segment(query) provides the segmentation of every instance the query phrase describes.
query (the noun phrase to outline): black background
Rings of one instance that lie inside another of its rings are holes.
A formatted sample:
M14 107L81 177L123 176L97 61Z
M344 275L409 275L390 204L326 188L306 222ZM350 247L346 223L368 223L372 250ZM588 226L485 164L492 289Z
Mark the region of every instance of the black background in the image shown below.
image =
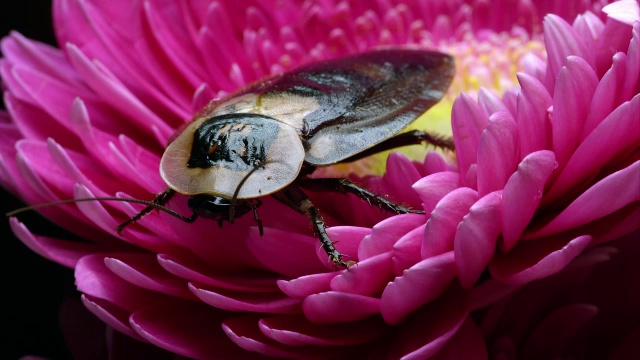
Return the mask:
M0 321L3 330L0 336L0 359L17 359L26 355L36 355L51 359L66 359L71 357L60 330L59 311L64 301L70 299L77 299L73 282L73 271L43 258L33 252L15 238L9 228L7 218L2 215L0 236L2 259L1 263L2 285ZM15 30L27 37L51 44L55 44L51 21L50 1L40 0L4 1L0 4L0 36L5 37L10 31ZM34 233L61 234L63 233L34 212L24 214L19 217ZM23 205L20 201L3 189L0 190L2 214Z

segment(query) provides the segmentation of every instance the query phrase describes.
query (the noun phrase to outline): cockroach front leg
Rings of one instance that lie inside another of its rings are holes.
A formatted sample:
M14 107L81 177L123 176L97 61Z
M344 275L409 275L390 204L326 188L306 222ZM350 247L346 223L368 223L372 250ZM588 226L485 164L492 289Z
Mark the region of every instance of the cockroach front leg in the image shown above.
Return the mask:
M125 227L129 226L131 224L136 222L148 214L155 209L157 209L157 207L149 205L135 215L119 225L116 229L120 236ZM175 195L176 191L169 188L157 195L153 201L153 203L163 206ZM169 210L168 212L173 216L178 218L184 222L191 223L195 221L197 217L197 213L194 212L190 217L186 217L170 210L166 209L165 211Z
M335 247L328 235L326 231L325 223L318 209L297 185L292 184L272 196L278 200L300 213L305 214L311 223L315 234L317 235L321 243L321 246L328 256L330 260L336 268L347 268L356 263L353 261L344 261L343 259L346 255L341 254Z

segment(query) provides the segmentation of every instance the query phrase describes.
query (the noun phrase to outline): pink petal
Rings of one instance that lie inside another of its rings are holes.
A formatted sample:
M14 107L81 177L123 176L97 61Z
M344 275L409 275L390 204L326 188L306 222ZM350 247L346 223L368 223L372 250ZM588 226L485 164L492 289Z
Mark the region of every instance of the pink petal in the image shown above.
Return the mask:
M72 44L67 44L67 52L71 62L83 79L85 83L102 96L110 99L110 103L125 115L130 117L132 126L138 125L142 129L149 129L153 126L159 129L162 135L165 139L169 138L173 131L167 124L148 108L137 99L134 94L109 72L104 66L91 62L83 52L76 46ZM145 128L141 127L143 124Z
M423 169L423 174L430 175L438 173L443 173L448 170L450 165L446 162L444 158L438 152L434 151L429 151L425 157ZM412 185L413 189L419 192L419 189L415 186L421 182L424 178ZM425 201L423 197L421 196L422 201ZM428 212L430 212L431 208Z
M483 335L478 327L472 319L469 316L459 329L451 339L437 354L433 359L442 360L450 359L453 360L458 359L481 360L488 359L488 352Z
M59 80L64 83L79 87L79 82L72 67L70 67L63 54L59 49L27 38L18 32L12 31L9 36L4 38L1 43L3 56L13 64L36 70L41 73L56 77Z
M621 99L625 100L631 98L636 94L638 85L640 81L640 22L633 24L632 38L627 51L627 60L626 69L627 73L625 77L621 93Z
M293 233L292 232L272 228L265 229L264 236L260 236L257 232L253 232L247 241L252 254L256 257L261 264L271 271L292 277L296 277L307 274L326 271L326 265L318 259L316 251L320 244L317 238L306 235Z
M340 292L330 291L322 293L311 295L305 299L302 306L304 314L311 322L322 324L333 323L344 323L362 320L370 316L380 312L380 299L355 294L351 294Z
M336 271L335 272L319 273L302 276L288 281L278 279L277 284L281 291L292 298L303 299L310 295L328 291L330 290L330 284L333 278L342 272Z
M131 326L141 337L157 346L186 357L199 359L210 358L214 353L217 357L226 359L239 358L251 358L251 354L246 353L234 345L224 334L219 325L223 315L218 311L202 304L185 302L181 304L163 304L138 311L132 314L130 320Z
M478 93L478 104L484 112L487 117L491 117L491 115L497 112L502 111L508 111L505 105L496 94L485 88L481 87Z
M455 265L456 265L459 279L463 288L470 289L478 280L495 253L497 240L502 228L501 219L502 202L501 193L490 193L479 200L473 205L458 227L455 237L454 246Z
M585 138L577 149L545 196L545 202L550 202L568 192L573 188L596 175L604 167L618 157L623 155L635 148L640 141L640 124L637 120L637 115L640 111L640 95L636 95L632 100L621 105L604 120Z
M260 359L264 359L265 356L277 358L325 359L333 356L344 355L343 348L321 347L298 347L286 346L264 335L259 326L259 318L255 316L246 316L233 318L226 320L222 324L222 329L230 340L243 349L261 354ZM239 358L244 359L244 357Z
M393 152L388 155L386 166L386 170L382 180L387 184L388 194L390 198L397 202L404 203L412 207L418 207L420 204L418 198L412 190L409 190L415 182L423 178L410 160L400 153Z
M141 288L188 299L195 300L194 296L187 290L187 282L166 272L158 263L154 254L119 254L111 257L104 257L105 265L113 272L125 280Z
M197 284L189 283L189 290L206 303L215 307L229 311L246 312L257 312L279 314L294 314L300 312L300 300L291 298L283 294L275 293L254 293L208 288Z
M290 346L319 345L320 346L341 346L362 344L374 340L380 336L387 327L385 323L378 317L369 318L361 321L349 323L348 327L341 327L334 324L318 324L310 323L307 319L302 316L282 316L263 318L259 321L259 326L264 335L280 343Z
M396 277L394 281L388 284L381 297L380 304L381 313L386 322L393 325L397 325L403 321L417 309L436 299L445 291L457 274L455 265L453 252L448 252L443 254L425 259L408 269L404 271L403 275Z
M364 237L358 249L358 258L361 262L366 259L392 250L393 246L397 241L401 237L407 232L424 223L425 219L424 215L412 214L404 214L391 217L380 222L373 227L370 234Z
M573 27L580 38L584 41L587 48L596 48L600 35L603 31L605 26L598 16L592 12L587 12L577 16L573 23Z
M437 354L455 335L466 320L468 315L468 304L466 294L457 286L453 285L441 298L417 311L404 323L398 329L391 340L391 346L387 357L394 359L426 359ZM425 327L425 323L430 325Z
M53 238L33 235L24 224L20 223L15 217L11 217L9 221L11 229L15 236L22 241L25 245L38 254L50 260L58 263L69 268L74 268L79 260L84 256L98 252L108 251L107 247L101 247L97 245L72 242Z
M392 254L389 252L380 254L362 261L342 272L331 280L330 286L331 290L336 291L374 297L379 296L387 283L393 279L394 275L392 271L392 267L391 260Z
M513 118L505 111L495 112L490 118L486 129L481 135L478 148L477 167L477 180L478 196L482 197L493 191L499 190L503 189L508 179L516 168L518 160L517 126Z
M165 254L157 254L157 261L164 270L180 278L190 281L212 286L223 289L252 292L276 292L278 289L276 282L279 278L268 274L247 272L240 274L226 274L208 266L193 258L189 258L185 259Z
M581 140L587 136L618 106L624 101L630 100L622 98L621 94L624 90L624 85L627 74L627 56L623 53L617 53L614 57L612 66L605 74L598 84L594 94L592 103L586 119L582 133Z
M453 190L445 196L441 200L431 214L425 228L425 233L421 253L423 259L453 250L454 240L458 225L474 203L478 200L477 192L469 188L464 187Z
M360 258L355 256L358 252L359 246L364 237L368 236L371 232L370 228L365 228L350 226L335 226L327 229L327 233L337 249L343 256L345 261L359 261ZM319 260L330 270L335 270L335 266L329 261L327 254L320 246L316 246L316 252Z
M154 304L160 301L167 301L170 297L137 287L123 280L108 269L103 261L107 254L96 254L82 257L78 262L75 268L75 281L77 289L81 292L92 297L103 299L129 312L133 312L149 305Z
M522 72L517 75L522 91L517 100L517 125L518 143L520 147L520 159L522 159L531 153L540 150L546 150L551 149L551 125L548 110L553 105L553 100L546 88L535 78Z
M523 346L522 352L532 356L532 358L551 358L562 357L570 350L571 342L583 332L588 324L595 322L595 318L599 311L597 307L593 305L581 304L572 304L555 309L552 313L545 316L531 331L526 342Z
M603 7L602 11L607 14L607 16L628 25L632 25L634 21L640 20L640 6L636 0L622 0L609 4Z
M549 59L548 74L554 80L558 75L562 67L566 66L566 60L569 56L574 55L586 60L589 65L594 69L594 60L590 56L591 54L573 29L566 21L554 14L549 14L545 16L543 23L545 43ZM554 86L552 82L551 89Z
M131 327L129 323L130 312L124 310L107 301L84 294L82 294L81 299L84 306L92 313L102 321L115 330L119 331L135 339L143 340Z
M497 255L489 266L489 270L494 278L512 285L524 284L534 280L546 277L561 271L568 263L581 253L591 243L591 236L585 235L576 238L566 243L565 238L550 239L544 242L540 240L533 242L520 243L511 253L502 255Z
M566 65L559 71L554 92L552 121L553 149L559 164L563 166L571 156L574 150L578 147L594 93L598 84L598 79L592 67L581 57L571 56L566 59Z
M608 215L630 204L640 200L640 161L636 161L634 164L622 170L616 172L604 178L592 186L579 196L563 211L548 224L540 230L534 233L535 236L545 236L583 225Z
M477 162L477 152L482 131L486 128L488 121L488 117L482 112L477 104L467 95L462 93L453 103L451 120L454 140L456 148L456 155L459 166L461 178L465 179L469 167Z
M434 209L440 200L447 194L453 190L461 186L460 180L460 176L457 172L449 171L444 171L429 175L416 182L413 186L414 189L418 194L423 202L423 207L426 213L430 214Z
M545 150L541 150L528 155L518 166L518 170L511 177L505 186L503 194L503 212L502 210L503 242L502 246L503 251L508 251L513 248L520 238L522 234L532 218L540 202L546 183L557 165L554 155L551 151Z
M421 253L425 230L425 225L421 225L406 234L397 241L393 248L392 257L393 272L396 276L401 274L406 269L414 265L422 260Z

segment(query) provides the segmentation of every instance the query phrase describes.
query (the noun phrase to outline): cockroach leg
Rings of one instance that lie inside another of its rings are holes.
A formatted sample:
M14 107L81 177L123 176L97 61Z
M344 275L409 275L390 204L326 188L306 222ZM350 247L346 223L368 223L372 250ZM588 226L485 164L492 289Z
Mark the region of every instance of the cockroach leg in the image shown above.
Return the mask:
M125 227L129 226L131 224L136 222L148 214L155 209L158 209L158 206L149 205L135 215L119 225L116 229L120 236ZM174 196L176 192L172 189L168 188L161 193L157 195L153 201L153 203L162 207ZM198 215L194 212L191 216L187 217L172 211L168 213L177 218L187 223L191 223L195 221Z
M349 193L354 194L371 205L375 205L382 209L398 214L407 214L409 213L422 214L426 213L422 210L411 209L365 189L345 178L306 178L298 180L298 184L303 187L311 190L339 192L344 194Z
M407 132L401 133L385 140L376 145L361 152L355 155L340 161L340 163L346 163L355 161L384 151L396 149L400 147L425 143L444 150L455 151L453 138L440 135L431 134L427 132L419 130L413 130Z
M357 263L354 261L344 261L342 258L348 256L342 254L335 248L334 244L329 237L326 231L325 222L317 208L298 186L291 184L290 186L274 194L275 198L300 213L305 214L311 223L315 234L318 236L322 247L329 257L329 261L331 261L336 268L348 268Z

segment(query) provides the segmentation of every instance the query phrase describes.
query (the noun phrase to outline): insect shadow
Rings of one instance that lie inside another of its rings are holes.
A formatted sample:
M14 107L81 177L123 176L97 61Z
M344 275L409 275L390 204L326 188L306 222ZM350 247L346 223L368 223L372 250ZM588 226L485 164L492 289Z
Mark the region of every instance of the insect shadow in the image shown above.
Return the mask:
M238 217L252 213L262 236L263 226L258 213L262 197L269 195L293 209L307 216L330 261L338 268L353 265L335 247L326 232L325 223L319 211L303 190L328 191L353 194L373 205L396 214L425 212L406 207L361 187L345 178L310 178L316 168L354 161L379 152L409 145L427 143L453 151L453 140L417 130L401 132L411 123L440 100L448 89L455 72L454 59L450 56L439 52L411 49L380 49L355 55L308 64L293 70L250 85L220 100L213 101L192 121L174 135L166 148L160 163L160 174L168 187L152 201L111 197L73 199L21 208L6 215L13 215L30 209L81 201L127 201L147 205L143 210L117 227L117 233L157 208L189 223L200 217L231 223ZM187 217L164 206L177 193L189 195L188 205L193 213Z

